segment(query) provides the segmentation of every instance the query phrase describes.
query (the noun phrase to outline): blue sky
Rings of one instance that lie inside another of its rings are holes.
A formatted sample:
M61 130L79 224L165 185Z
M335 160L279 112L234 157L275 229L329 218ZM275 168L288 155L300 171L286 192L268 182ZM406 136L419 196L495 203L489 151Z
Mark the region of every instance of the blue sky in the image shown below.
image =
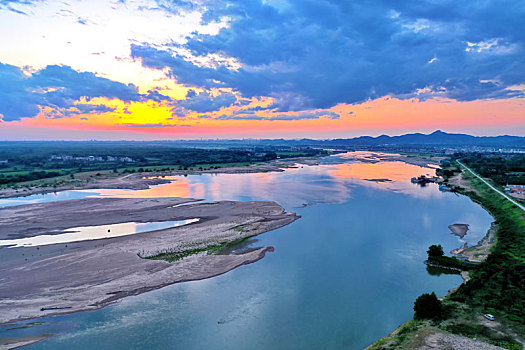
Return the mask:
M255 125L265 130L293 136L294 128L310 135L313 126L304 122L315 119L348 133L429 130L440 124L430 124L427 128L401 120L399 129L392 122L398 112L383 116L385 122L360 120L368 114L356 112L376 101L416 101L423 107L437 101L455 106L445 110L456 116L468 105L468 115L455 126L444 118L443 125L452 129L494 134L511 130L523 135L525 115L519 113L525 95L525 2L521 1L279 1L273 0L219 1L166 1L162 0L112 1L59 1L0 1L0 127L18 130L20 137L38 121L38 128L48 125L58 133L66 124L73 132L82 125L74 122L82 120L95 129L112 124L119 138L126 134L125 126L134 124L163 126L175 137L189 136L177 133L177 125L193 126L190 136L227 133L232 121L260 121L255 124L238 124L238 128L246 130ZM481 105L497 102L501 112L495 117L501 121L499 129L493 113L484 115ZM149 120L146 112L136 113L137 104L144 104L153 109ZM134 127L131 135L153 132ZM433 107L427 113L438 119L437 109ZM382 106L378 113L388 114L388 108ZM481 120L476 124L476 112Z

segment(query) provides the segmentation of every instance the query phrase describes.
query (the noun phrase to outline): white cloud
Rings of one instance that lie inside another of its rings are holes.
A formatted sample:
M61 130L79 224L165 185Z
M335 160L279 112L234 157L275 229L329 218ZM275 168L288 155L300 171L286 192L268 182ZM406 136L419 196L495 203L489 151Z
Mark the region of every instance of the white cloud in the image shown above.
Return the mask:
M429 21L425 19L419 19L414 22L401 25L405 28L416 33L417 33L426 29L429 29L431 26Z
M473 42L467 41L467 46L465 49L466 52L470 52L481 53L483 52L495 54L501 54L501 55L513 53L518 47L517 45L509 43L504 43L502 38L493 38L486 40L477 42Z
M201 24L202 12L196 10L175 15L159 8L154 0L129 0L125 2L117 1L95 0L86 1L72 0L67 2L52 0L38 3L38 7L18 4L16 9L28 15L21 14L5 9L0 9L0 33L14 33L0 36L0 56L2 62L18 66L30 65L38 69L50 64L62 64L69 65L78 70L97 72L98 75L127 83L134 83L140 86L148 85L145 89L151 88L152 81L160 80L166 75L161 71L153 71L143 68L140 63L124 59L129 56L131 43L147 42L156 45L168 43L183 44L188 36L195 34L207 34L214 35L229 24L227 18L205 24ZM217 62L221 62L220 56L202 59L202 64Z
M504 90L513 91L517 91L524 92L525 94L525 84L519 84L515 85L509 86Z

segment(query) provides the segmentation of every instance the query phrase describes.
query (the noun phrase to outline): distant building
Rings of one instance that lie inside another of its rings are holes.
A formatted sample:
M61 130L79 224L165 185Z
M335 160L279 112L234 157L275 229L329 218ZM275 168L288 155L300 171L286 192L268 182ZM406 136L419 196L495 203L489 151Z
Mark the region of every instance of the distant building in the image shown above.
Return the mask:
M521 195L525 193L525 185L507 185L505 188L505 192L512 194Z
M115 161L130 162L134 162L133 158L127 157L104 156L92 156L94 155L86 156L80 156L74 157L70 155L53 155L49 158L52 160L71 161L85 161L94 162L92 161L102 162L106 161L111 162ZM7 163L7 159L5 162Z
M0 164L8 164L8 160L0 160Z

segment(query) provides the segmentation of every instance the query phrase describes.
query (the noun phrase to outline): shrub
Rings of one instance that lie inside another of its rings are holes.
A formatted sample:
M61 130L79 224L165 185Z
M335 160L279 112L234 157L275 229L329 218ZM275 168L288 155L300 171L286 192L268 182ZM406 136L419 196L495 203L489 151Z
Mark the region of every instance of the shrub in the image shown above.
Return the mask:
M444 255L443 249L441 245L431 245L427 251L429 259L432 258L436 257L440 257Z
M414 304L415 318L418 319L437 319L441 318L442 314L442 306L440 301L434 292L430 293L432 294L425 293L417 298Z

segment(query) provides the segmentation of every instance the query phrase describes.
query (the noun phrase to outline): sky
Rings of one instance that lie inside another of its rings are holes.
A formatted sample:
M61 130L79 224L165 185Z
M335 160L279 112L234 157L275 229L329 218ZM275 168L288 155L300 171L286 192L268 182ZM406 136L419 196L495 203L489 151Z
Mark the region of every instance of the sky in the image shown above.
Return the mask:
M0 140L127 140L239 138L314 138L318 139L418 132L429 133L437 129L479 135L525 135L525 3L521 0L355 0L351 1L319 0L116 0L112 1L42 0L0 0Z

